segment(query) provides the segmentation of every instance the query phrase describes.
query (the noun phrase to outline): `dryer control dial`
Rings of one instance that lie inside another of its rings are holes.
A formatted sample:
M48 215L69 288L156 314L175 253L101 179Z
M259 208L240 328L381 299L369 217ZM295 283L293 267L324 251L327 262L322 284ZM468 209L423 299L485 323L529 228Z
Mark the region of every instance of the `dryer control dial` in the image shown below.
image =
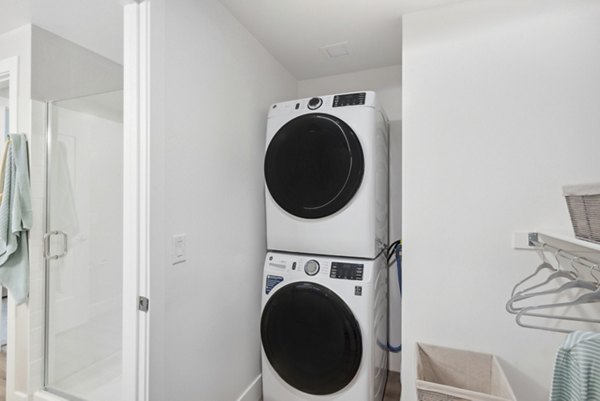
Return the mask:
M315 110L319 108L323 103L323 101L321 98L315 97L313 98L311 98L308 103L308 108L311 110Z
M310 276L314 276L315 275L319 272L320 268L320 267L319 263L315 260L310 260L305 264L304 269L305 273Z

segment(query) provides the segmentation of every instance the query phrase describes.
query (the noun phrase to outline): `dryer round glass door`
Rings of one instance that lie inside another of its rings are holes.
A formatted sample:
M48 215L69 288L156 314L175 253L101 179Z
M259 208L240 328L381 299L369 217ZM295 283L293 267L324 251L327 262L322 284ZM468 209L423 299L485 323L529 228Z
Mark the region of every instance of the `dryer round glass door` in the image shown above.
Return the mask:
M270 364L280 377L291 386L305 393L316 395L333 394L343 389L352 381L359 369L362 357L362 338L359 325L352 312L343 300L328 288L314 283L298 282L286 286L275 292L264 307L261 322L261 335L264 352Z
M364 156L358 137L345 122L334 116L321 113L312 113L295 118L282 127L271 140L265 156L265 178L268 189L275 202L283 209L294 216L310 219L322 218L334 214L348 204L360 187L364 171Z

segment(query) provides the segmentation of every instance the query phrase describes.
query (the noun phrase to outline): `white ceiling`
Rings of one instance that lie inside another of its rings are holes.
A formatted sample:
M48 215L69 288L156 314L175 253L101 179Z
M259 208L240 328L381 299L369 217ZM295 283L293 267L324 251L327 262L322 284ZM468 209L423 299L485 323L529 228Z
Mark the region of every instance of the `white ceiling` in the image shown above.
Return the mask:
M268 50L275 57L298 79L307 79L392 65L401 63L401 16L406 13L457 2L465 0L220 0L230 11ZM325 46L347 41L350 55L337 58L329 58L321 48Z
M30 23L30 13L31 5L29 0L0 0L0 34L7 32L26 24Z
M241 23L298 79L307 79L392 65L401 64L401 16L407 13L465 0L220 0ZM123 21L122 2L118 0L0 0L0 34L28 23L32 23L94 51L112 60L122 64L123 56ZM325 46L346 41L350 55L330 59L321 48Z
M0 0L0 34L4 33L23 25L31 23L56 34L91 50L121 64L123 59L123 11L122 4L117 0Z

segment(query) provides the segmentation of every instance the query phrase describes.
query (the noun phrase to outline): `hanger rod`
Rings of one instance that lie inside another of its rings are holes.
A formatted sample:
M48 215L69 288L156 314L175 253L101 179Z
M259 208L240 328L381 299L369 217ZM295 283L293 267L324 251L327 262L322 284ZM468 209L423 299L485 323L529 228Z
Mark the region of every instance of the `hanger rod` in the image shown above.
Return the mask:
M588 268L592 270L597 270L600 274L600 268L598 263L595 263L583 257L579 257L569 252L551 245L545 242L540 241L538 233L529 233L529 245L543 251L549 251L553 253L558 256L561 256L569 260L570 262L575 263Z

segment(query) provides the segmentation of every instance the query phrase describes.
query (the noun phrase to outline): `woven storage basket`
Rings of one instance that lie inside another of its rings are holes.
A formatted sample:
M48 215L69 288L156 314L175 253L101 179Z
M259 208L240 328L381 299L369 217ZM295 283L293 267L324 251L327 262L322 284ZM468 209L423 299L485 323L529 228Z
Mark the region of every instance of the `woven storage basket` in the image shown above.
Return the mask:
M563 191L567 204L576 237L585 240L600 243L600 184L590 184L586 185L581 185L567 186L563 187Z
M496 357L492 355L423 344L418 343L417 348L417 377L416 386L419 401L516 401L514 394L503 370Z

